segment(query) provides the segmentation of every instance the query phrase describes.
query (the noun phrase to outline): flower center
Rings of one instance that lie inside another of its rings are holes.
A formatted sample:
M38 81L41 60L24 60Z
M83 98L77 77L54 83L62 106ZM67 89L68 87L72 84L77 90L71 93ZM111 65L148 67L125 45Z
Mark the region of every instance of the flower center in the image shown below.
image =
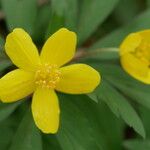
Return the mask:
M41 87L44 88L50 88L54 89L55 88L57 83L59 82L61 75L61 73L57 66L58 65L54 65L44 64L45 65L41 65L37 71L35 77L35 81L36 85Z
M147 42L141 42L141 43L136 49L134 53L134 55L144 63L149 66L148 67L150 66L150 44Z

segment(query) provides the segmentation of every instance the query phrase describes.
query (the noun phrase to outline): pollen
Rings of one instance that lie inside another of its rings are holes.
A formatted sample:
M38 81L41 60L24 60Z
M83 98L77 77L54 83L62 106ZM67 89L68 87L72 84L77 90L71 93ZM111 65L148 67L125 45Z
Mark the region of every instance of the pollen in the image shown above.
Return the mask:
M145 63L147 66L150 66L150 44L147 42L141 42L141 44L136 48L134 53L133 53L137 58L141 60L141 62Z
M54 89L59 81L61 76L61 73L57 65L53 65L45 64L43 65L41 65L37 71L35 77L35 81L36 85L41 87L43 88L47 88Z

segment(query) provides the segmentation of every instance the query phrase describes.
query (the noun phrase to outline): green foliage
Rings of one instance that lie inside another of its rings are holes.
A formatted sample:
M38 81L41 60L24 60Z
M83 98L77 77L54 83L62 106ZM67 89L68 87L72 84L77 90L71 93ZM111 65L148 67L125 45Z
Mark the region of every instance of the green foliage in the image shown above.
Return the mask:
M146 109L145 107L139 107L139 111L141 114L142 120L145 127L147 140L146 138L146 140L142 140L138 138L134 139L131 139L124 142L124 147L125 147L129 150L149 150L150 148L150 127L149 129L150 125L150 121L149 117L150 109Z
M50 6L49 2L48 4L41 6L39 8L37 12L37 14L36 18L34 31L33 36L34 40L39 44L41 44L45 39L45 34L47 30L49 21L51 16L51 11L49 10Z
M17 127L17 124L15 124L16 120L16 117L13 115L10 116L10 117L5 120L4 119L1 123L0 121L0 136L1 134L0 139L0 146L1 150L7 150L10 146L11 141L13 137Z
M149 85L146 85L142 83L135 80L123 71L120 66L115 65L105 64L104 63L99 66L95 65L95 67L101 71L105 79L108 81L115 87L120 91L131 98L133 100L146 107L150 108L150 100L149 102L150 90Z
M126 141L124 144L127 149L130 150L149 150L150 148L150 141L148 140L142 141L144 140L139 140L135 139L135 140Z
M103 103L102 103L98 105L90 100L87 96L83 95L74 97L75 96L69 95L59 94L60 104L62 112L61 113L61 125L59 130L60 130L56 136L46 135L43 137L47 138L47 142L49 142L49 148L51 144L53 148L53 149L62 150L72 150L76 149L83 150L92 150L90 149L99 150L110 150L121 149L121 144L119 144L122 140L122 135L121 130L123 126L122 122L116 118L115 117ZM108 128L110 123L113 127L114 126L113 130L109 129ZM107 116L104 121L101 121L105 116L106 114Z
M78 7L77 7L78 5L77 0L52 0L51 3L52 7L50 8L52 9L51 12L52 13L51 17L47 30L46 34L46 38L50 35L56 31L60 28L64 26L72 30L76 31L77 25L76 27L77 23L77 19ZM69 14L68 12L69 9Z
M132 21L133 17L139 13L142 8L141 9L141 4L140 0L120 0L118 4L118 5L114 11L114 17L115 15L117 20L120 24L124 24L124 23Z
M16 27L24 28L29 33L39 49L40 50L45 40L57 30L62 27L67 27L68 29L76 32L78 36L78 50L81 55L73 60L73 62L80 62L88 64L92 66L100 72L102 79L101 83L94 92L86 95L70 95L58 93L61 113L60 118L60 127L57 134L44 134L35 126L30 109L31 106L30 97L20 101L8 104L0 103L0 150L58 150L142 150L150 150L150 85L146 85L136 80L127 74L122 68L120 64L119 50L119 46L121 42L129 33L150 28L150 0L0 0L0 76L4 75L9 71L15 68L8 57L5 54L4 50L5 36ZM130 127L134 129L133 131Z
M79 18L78 29L79 43L83 43L97 28L99 24L101 24L104 20L111 12L119 0L83 0L83 2L81 4L81 12Z
M119 117L123 118L123 119L127 124L135 129L138 133L144 137L145 137L145 133L144 128L142 122L136 112L130 104L131 103L128 103L127 99L126 99L110 85L105 81L105 83L103 80L102 86L98 89L100 90L94 91L97 93L97 97L101 100L103 100L109 107L116 116ZM108 94L109 91L109 96Z
M27 112L25 115L25 116L22 120L15 134L11 145L9 149L10 150L15 150L19 149L24 150L30 150L34 149L38 150L42 150L41 136L40 135L39 131L37 131L37 129L34 123L32 118L31 113L32 112L28 111Z
M0 121L4 120L5 119L10 115L12 114L10 113L13 113L15 109L19 106L21 102L20 101L12 104L8 104L0 103Z
M33 33L34 26L35 24L35 20L37 12L37 1L35 0L2 0L2 5L3 11L4 11L6 15L6 19L9 31L17 27L21 27L23 28L31 34Z
M91 48L92 49L103 47L118 47L121 42L125 36L127 36L129 33L138 31L139 30L149 29L150 23L150 21L146 19L150 16L150 10L147 10L141 14L134 19L133 20L132 22L127 23L127 25L125 25L125 26L118 29L117 29L111 33L107 35L102 39L101 39L92 45Z

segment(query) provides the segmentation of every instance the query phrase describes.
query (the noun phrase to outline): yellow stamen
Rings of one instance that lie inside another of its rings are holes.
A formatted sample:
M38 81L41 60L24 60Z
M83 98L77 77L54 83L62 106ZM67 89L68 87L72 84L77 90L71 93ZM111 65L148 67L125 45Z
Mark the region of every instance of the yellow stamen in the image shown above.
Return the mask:
M57 66L58 65L53 65L45 64L41 66L40 66L36 73L35 77L35 81L36 85L41 87L44 88L51 88L51 89L55 88L57 83L59 82L61 75L61 73Z

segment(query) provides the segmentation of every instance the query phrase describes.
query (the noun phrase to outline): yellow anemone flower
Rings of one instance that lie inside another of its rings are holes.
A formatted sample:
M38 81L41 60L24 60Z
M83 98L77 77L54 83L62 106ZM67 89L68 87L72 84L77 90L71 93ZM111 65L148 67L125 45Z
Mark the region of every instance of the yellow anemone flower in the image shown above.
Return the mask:
M76 41L76 34L64 28L62 28L55 33L48 39L44 45L39 56L38 51L31 38L24 30L20 28L16 28L7 37L5 45L5 49L7 54L15 65L19 68L8 73L0 79L0 97L2 101L7 103L16 101L25 97L33 93L32 104L32 112L33 116L36 126L40 129L45 133L55 133L58 131L59 123L59 116L60 112L58 98L55 92L55 90L71 94L80 94L89 93L93 91L100 82L100 76L98 72L90 66L83 64L74 64L64 67L63 65L73 58L75 53Z
M149 84L150 84L150 30L145 30L138 32L129 34L122 43L120 47L120 54L122 67L123 67L125 71L138 80L144 83Z

